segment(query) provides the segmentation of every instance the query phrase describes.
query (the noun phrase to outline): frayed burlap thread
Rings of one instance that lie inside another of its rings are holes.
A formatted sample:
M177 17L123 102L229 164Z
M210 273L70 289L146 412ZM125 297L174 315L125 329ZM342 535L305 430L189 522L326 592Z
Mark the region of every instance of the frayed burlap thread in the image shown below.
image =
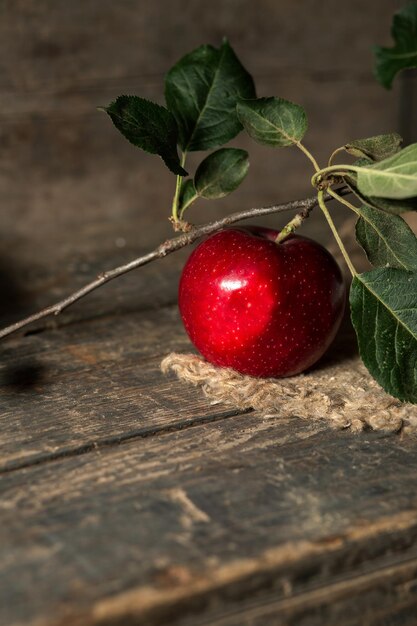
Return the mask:
M222 403L238 409L253 409L261 411L264 416L279 415L296 417L313 420L327 420L331 427L359 432L368 427L376 431L397 432L403 429L417 430L417 408L413 405L402 403L385 393L368 373L358 356L354 355L339 362L331 361L322 367L295 377L280 379L260 379L238 373L232 369L216 367L195 354L185 354L171 353L161 362L161 368L164 373L171 371L175 373L181 381L200 387L213 404Z

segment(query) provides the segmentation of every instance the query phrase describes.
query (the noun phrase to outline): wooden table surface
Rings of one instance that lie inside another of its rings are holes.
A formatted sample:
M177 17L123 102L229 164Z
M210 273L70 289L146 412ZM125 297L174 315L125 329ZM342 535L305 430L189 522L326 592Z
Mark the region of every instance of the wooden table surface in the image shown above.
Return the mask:
M253 412L240 413L222 405L210 405L201 392L159 372L161 359L171 351L191 350L175 307L178 276L188 251L181 251L105 286L56 319L40 322L0 343L0 626L414 626L417 622L417 439L411 435L353 434L283 414L265 417ZM0 2L0 85L1 89L0 160L0 326L66 296L101 272L148 251L171 234L166 220L174 182L156 159L133 149L95 109L125 92L162 102L163 74L182 55L205 42L217 45L226 34L257 81L259 94L282 96L306 106L310 120L308 145L322 163L336 147L352 139L395 130L406 99L411 123L408 91L399 107L399 84L386 94L372 77L372 43L390 44L389 25L393 11L405 3L398 0L350 1L335 8L329 0L235 2L167 0L156 2L97 0ZM192 219L207 221L229 211L294 199L310 193L310 166L297 151L274 154L241 136L236 145L250 150L252 171L240 190L214 207L208 202ZM305 225L335 250L323 219ZM411 142L409 124L403 129Z
M1 626L179 625L184 626L354 625L416 624L417 608L417 440L409 435L354 434L330 430L325 422L308 423L292 415L261 416L255 412L240 413L222 405L212 406L200 392L160 373L160 361L168 352L190 350L176 307L176 287L185 252L168 257L105 286L55 320L41 322L1 343L0 398L0 618ZM80 238L69 232L67 246L57 247L53 235L40 246L38 237L10 237L4 253L16 259L33 259L23 277L15 265L2 265L2 316L5 321L49 303L87 281L99 271L142 253L153 244L143 236L139 246L107 246L112 225L103 220Z

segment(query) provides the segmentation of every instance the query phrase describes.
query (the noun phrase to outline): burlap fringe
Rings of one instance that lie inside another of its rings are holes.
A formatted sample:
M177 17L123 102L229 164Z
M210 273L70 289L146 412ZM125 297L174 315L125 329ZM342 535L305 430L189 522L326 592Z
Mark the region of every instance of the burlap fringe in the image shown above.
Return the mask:
M285 379L258 379L238 373L231 369L215 367L198 355L170 353L161 363L162 372L174 371L180 380L201 387L205 395L215 404L220 402L238 409L252 408L260 411L265 415L289 415L312 420L326 419L331 427L359 432L367 427L377 431L394 432L417 429L417 406L403 403L386 394L371 377L357 356L346 359L343 363L332 363L327 367L294 377Z

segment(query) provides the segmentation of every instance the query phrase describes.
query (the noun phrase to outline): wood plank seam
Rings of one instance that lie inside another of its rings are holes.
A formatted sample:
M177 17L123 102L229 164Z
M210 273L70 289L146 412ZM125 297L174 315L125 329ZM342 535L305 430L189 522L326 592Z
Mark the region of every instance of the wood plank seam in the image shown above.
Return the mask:
M25 460L17 462L12 462L0 468L0 475L7 474L31 467L53 462L66 458L83 455L103 448L107 448L129 442L136 439L141 439L158 436L186 429L203 426L203 425L250 413L254 410L246 409L244 410L231 410L211 415L188 419L161 426L152 426L108 438L101 439L78 446L57 451L56 453L51 453L30 457Z

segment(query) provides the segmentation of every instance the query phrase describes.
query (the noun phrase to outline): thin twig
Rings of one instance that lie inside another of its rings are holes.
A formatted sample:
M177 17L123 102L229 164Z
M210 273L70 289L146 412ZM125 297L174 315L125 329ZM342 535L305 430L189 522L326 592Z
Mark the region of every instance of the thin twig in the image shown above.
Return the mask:
M188 232L164 242L151 252L128 263L100 274L92 281L62 300L42 310L4 328L0 332L0 339L5 337L38 320L51 315L57 315L74 303L102 285L122 275L191 244L201 237L212 234L226 226L245 219L300 209L303 215L310 212L317 204L317 196L294 201L279 205L273 205L268 207L254 208L239 212L233 213L223 218L192 229ZM338 192L343 195L350 192L345 188Z

